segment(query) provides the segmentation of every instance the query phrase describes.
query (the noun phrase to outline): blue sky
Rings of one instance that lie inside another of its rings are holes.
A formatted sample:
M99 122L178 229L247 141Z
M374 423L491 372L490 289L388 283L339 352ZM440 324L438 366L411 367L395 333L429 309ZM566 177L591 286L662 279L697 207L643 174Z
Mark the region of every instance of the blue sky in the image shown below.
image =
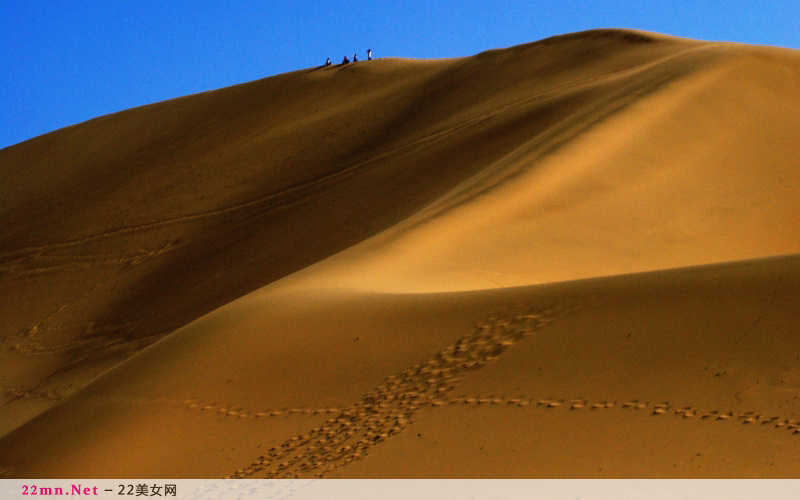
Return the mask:
M268 1L42 0L0 0L0 149L59 128L119 110L321 64L328 56L336 63L357 51L362 59L371 47L375 57L391 56L430 58L466 56L486 50L526 43L554 35L601 27L634 28L693 38L771 45L800 49L800 0L662 1L593 1L579 0L506 2L502 1L317 1L295 2Z

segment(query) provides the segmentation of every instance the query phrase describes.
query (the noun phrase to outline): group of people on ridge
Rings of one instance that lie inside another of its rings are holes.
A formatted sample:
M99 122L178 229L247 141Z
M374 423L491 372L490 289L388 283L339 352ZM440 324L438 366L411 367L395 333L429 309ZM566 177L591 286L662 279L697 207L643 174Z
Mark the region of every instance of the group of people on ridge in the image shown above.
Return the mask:
M372 60L372 53L371 49L367 49L367 60ZM347 64L351 62L346 55L344 58L341 64ZM329 66L332 64L330 58L326 58L325 66ZM354 53L353 57L352 62L358 62L357 53Z

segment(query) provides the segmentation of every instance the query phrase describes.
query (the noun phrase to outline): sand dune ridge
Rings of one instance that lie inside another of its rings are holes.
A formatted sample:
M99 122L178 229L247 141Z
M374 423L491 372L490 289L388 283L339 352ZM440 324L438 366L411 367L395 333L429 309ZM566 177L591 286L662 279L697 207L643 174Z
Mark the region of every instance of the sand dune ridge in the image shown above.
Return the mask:
M312 68L99 117L0 151L0 213L6 229L0 237L1 356L0 471L8 477L795 477L800 418L800 230L800 100L800 54L791 50L691 40L628 30L600 30L557 37L459 59L430 60L382 59L343 66Z

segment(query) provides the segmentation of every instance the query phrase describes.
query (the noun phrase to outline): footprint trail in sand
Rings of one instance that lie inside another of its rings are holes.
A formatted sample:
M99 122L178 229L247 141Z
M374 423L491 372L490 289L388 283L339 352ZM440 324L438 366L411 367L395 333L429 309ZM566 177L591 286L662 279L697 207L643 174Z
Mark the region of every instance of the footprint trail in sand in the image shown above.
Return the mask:
M591 401L585 398L538 398L530 396L453 396L454 391L466 373L480 368L499 357L510 346L548 326L554 321L583 308L584 304L569 305L491 315L471 332L424 361L388 378L358 401L348 407L263 409L259 410L245 409L232 404L209 403L198 400L185 400L180 403L189 410L241 419L253 419L328 414L333 416L324 423L303 434L294 436L228 477L235 478L259 477L280 478L322 477L367 455L372 447L406 430L413 420L414 415L425 407L441 407L446 405L503 406L511 408L552 411L599 411L603 410L644 411L655 417L670 417L768 426L800 436L800 418L736 411L706 410L690 406L676 407L668 402L655 403L633 399L623 401L607 400Z
M400 373L387 377L384 382L353 404L345 408L324 410L339 413L320 426L313 428L307 433L293 437L244 468L236 471L231 477L244 478L261 472L267 478L321 477L366 455L371 447L401 432L408 427L413 416L424 406L440 406L448 404L448 394L454 390L465 373L480 368L499 356L511 345L551 324L555 320L581 308L582 304L569 304L507 315L493 315L467 335L462 336L455 344L445 347L434 355ZM321 410L295 409L288 413L313 413ZM268 413L273 416L283 413L279 410Z

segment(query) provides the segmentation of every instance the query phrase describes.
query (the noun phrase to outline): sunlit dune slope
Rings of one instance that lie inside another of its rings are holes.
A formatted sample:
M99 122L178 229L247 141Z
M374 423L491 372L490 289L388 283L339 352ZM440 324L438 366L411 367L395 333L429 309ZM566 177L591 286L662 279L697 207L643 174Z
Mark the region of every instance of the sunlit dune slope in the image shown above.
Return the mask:
M440 294L379 294L364 292L297 293L272 285L211 313L126 361L68 399L0 440L5 470L22 477L566 477L796 477L800 419L800 320L796 313L800 275L800 258L794 256L730 264L526 287Z
M25 477L265 477L688 477L796 476L800 417L800 260L800 53L784 49L693 41L633 31L598 29L459 59L425 61L388 59L304 70L100 117L0 151L0 301L2 352L0 356L0 474ZM663 454L641 447L649 439Z

